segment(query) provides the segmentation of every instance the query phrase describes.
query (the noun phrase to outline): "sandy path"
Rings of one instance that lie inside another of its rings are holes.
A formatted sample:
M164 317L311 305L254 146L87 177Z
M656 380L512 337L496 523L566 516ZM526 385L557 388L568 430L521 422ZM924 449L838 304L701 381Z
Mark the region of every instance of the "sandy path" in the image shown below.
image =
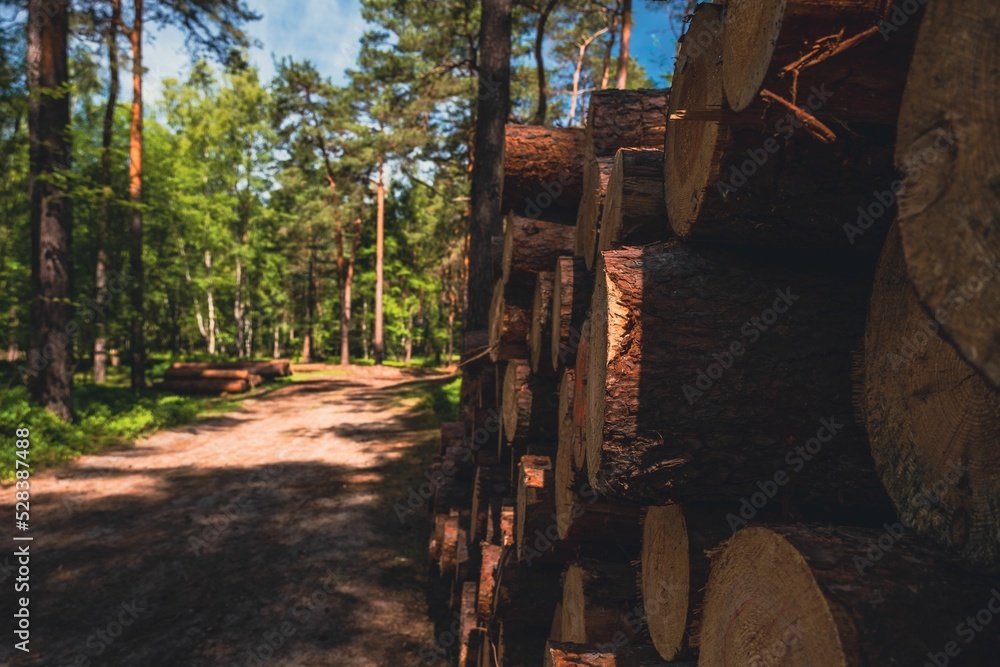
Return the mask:
M32 483L31 655L12 652L10 635L12 572L1 569L12 548L0 553L3 631L0 664L59 666L69 665L160 666L408 666L419 664L418 651L432 640L433 628L427 617L421 546L426 545L426 521L419 513L402 526L391 508L422 475L433 453L433 432L413 430L413 411L390 405L389 398L413 377L392 369L369 370L296 384L245 402L242 410L148 438L133 448L87 457L71 466L34 475ZM3 488L2 516L12 517L12 488Z

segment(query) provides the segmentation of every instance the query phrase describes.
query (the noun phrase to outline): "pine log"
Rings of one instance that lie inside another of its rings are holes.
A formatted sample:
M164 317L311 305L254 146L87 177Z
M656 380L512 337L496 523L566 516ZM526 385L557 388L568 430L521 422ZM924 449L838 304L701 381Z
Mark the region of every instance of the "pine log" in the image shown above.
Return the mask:
M829 102L814 114L820 118L837 118L844 122L860 122L895 125L899 111L899 104L912 52L917 17L912 17L894 34L880 31L891 16L891 0L840 0L818 3L807 0L763 0L753 3L730 3L723 36L722 77L727 100L734 111L744 111L759 99L763 89L795 102L797 90L799 104L813 87L825 86L831 96Z
M575 434L572 460L574 468L578 470L587 468L586 453L586 440L585 431L587 423L587 407L588 397L587 380L590 363L590 355L591 321L588 307L588 314L581 327L575 363L572 411Z
M862 278L754 262L723 250L692 247L672 242L604 252L591 309L585 438L589 479L597 490L637 501L668 502L735 500L760 492L760 482L779 487L775 493L823 511L859 507L876 516L874 509L887 500L876 476L864 428L853 422L852 353L861 345L869 282Z
M548 629L525 625L514 619L501 622L497 645L498 664L503 666L520 667L533 667L538 665L547 639Z
M553 220L574 221L581 193L585 132L581 129L508 124L506 128L503 192L501 206L503 211L513 211L516 215Z
M434 523L429 540L428 557L430 563L435 564L439 563L443 546L445 524L448 518L448 514L434 514Z
M499 280L502 275L504 240L504 236L501 234L491 237L490 253L492 275L495 280Z
M490 521L487 526L486 541L492 544L498 544L502 546L509 546L514 544L514 519L516 499L505 499L495 503L491 500L490 513Z
M550 560L551 548L557 537L554 524L554 481L552 461L548 456L524 455L520 460L518 473L515 539L519 560L525 561L530 565L537 561Z
M554 284L552 302L552 327L551 350L553 368L572 367L575 363L581 337L580 333L590 305L593 286L593 277L582 260L578 258L560 257L556 263L553 280Z
M978 614L994 616L987 607L997 608L1000 598L997 583L963 571L940 554L907 544L892 527L884 531L840 528L811 528L800 526L745 527L714 554L702 617L698 665L702 667L760 664L780 664L787 667L870 665L992 665L1000 646L1000 635L994 632L975 633L970 625Z
M538 272L535 284L535 293L532 310L532 317L529 338L531 368L534 373L544 375L551 375L554 371L550 352L552 335L552 299L554 287L554 273L549 271Z
M561 627L562 619L562 603L558 602L555 609L548 637L549 641L562 641L562 631Z
M283 376L288 376L292 374L291 362L285 358L263 361L212 362L175 362L171 365L169 370L183 369L188 370L244 370L257 375L268 378Z
M530 306L530 297L525 298L517 287L505 288L503 281L498 279L493 294L490 312L490 357L493 362L504 361L515 358L528 358L528 337L531 319Z
M220 369L193 367L170 367L164 373L164 380L168 381L181 380L179 381L192 380L208 379L215 380L248 380L252 374L249 370L243 369Z
M562 597L562 588L558 568L540 563L527 564L518 560L512 547L504 550L499 565L492 617L503 622L516 621L519 625L538 629L547 635L556 605ZM535 655L535 662L541 653L540 649Z
M489 345L489 331L486 329L476 331L466 332L463 337L460 363L466 373L477 371L489 363L488 351Z
M481 564L479 578L477 605L477 620L484 625L489 622L491 616L496 582L497 570L503 550L501 546L482 542L481 547Z
M460 667L479 667L482 659L481 655L484 650L488 650L488 638L486 630L480 627L474 627L470 629L467 641L467 647L465 652L464 661L459 663Z
M558 257L572 254L575 235L574 227L554 222L523 217L509 214L506 219L502 268L503 281L507 285L533 285L536 274L543 271L551 271Z
M164 381L160 386L161 390L175 393L217 395L229 393L241 393L249 391L253 386L249 379L232 379L205 378L201 379L178 380L174 379ZM261 376L252 376L258 378Z
M551 640L546 645L543 667L696 667L695 662L671 662L667 666L652 646L637 644L620 645L620 643L584 644Z
M636 583L636 572L630 564L601 562L589 559L571 562L564 574L562 604L563 614L561 626L563 640L578 643L596 643L613 642L620 633L632 640L638 636L644 625L642 610L637 600Z
M653 644L664 659L673 660L683 657L696 658L694 639L697 635L695 615L702 605L710 567L708 551L713 550L731 534L723 511L683 508L679 505L649 507L643 520L640 588L649 634Z
M555 446L558 436L558 425L556 419L558 397L555 378L538 376L531 373L530 364L525 360L519 359L508 362L504 380L502 411L504 436L508 442L518 446L533 445L537 447Z
M459 665L463 667L468 664L471 649L479 648L470 646L471 636L477 625L477 583L472 581L462 582L461 595L461 602L459 616L460 621L459 628Z
M666 214L663 187L664 166L662 148L646 149L622 148L616 155L609 179L601 216L598 249L605 250L626 245L635 246L665 240L672 235Z
M458 565L458 544L460 536L460 517L458 509L452 509L444 524L443 535L441 543L439 566L439 573L444 578L453 578Z
M587 158L598 157L613 157L619 149L627 147L650 148L662 148L666 131L668 102L670 93L669 89L648 89L626 90L609 89L591 93L587 122L585 146Z
M997 500L1000 494L1000 392L991 386L936 332L938 325L921 307L906 274L898 227L894 225L883 251L875 281L865 341L862 407L870 436L872 452L882 480L902 519L917 531L954 550L972 566L995 572L1000 568L1000 518Z
M450 449L465 447L465 424L462 422L443 422L440 427L441 433L441 445L440 450L442 454Z
M893 125L831 123L836 132L809 116L775 102L737 114L725 111L722 77L722 41L713 38L702 48L695 38L684 39L675 71L664 157L664 192L671 229L680 237L789 250L810 249L835 254L848 253L875 258L887 226L876 227L857 237L845 233L844 225L859 218L859 207L869 207L875 193L889 190L895 177L892 157L895 134ZM698 6L687 35L709 34L720 18L720 6L705 3ZM800 105L831 104L830 92L805 90L800 96ZM740 3L747 8L780 3L769 0L765 3ZM878 35L867 43L884 43ZM887 48L894 48L894 40L889 40Z
M492 519L489 515L490 509L494 504L497 508L508 490L507 476L503 467L499 465L479 465L476 469L475 478L473 484L472 507L471 514L473 521L473 528L469 537L475 542L484 539L487 533L487 523Z
M559 540L567 544L576 545L594 542L616 545L624 551L639 543L640 525L640 508L634 505L602 499L589 484L584 466L574 464L574 451L582 438L573 421L573 398L575 387L575 370L566 368L560 383L559 418L559 441L557 449L554 474L555 492L555 514Z
M932 313L943 313L940 324L943 332L969 363L981 372L995 387L1000 388L1000 218L1000 163L996 148L1000 143L1000 120L996 112L997 86L996 65L1000 57L1000 5L972 0L949 0L930 3L921 27L900 113L896 163L905 176L899 202L899 222L908 273L924 306Z
M613 156L589 159L584 169L584 191L576 221L574 245L574 254L583 259L588 270L592 269L597 249L601 219L609 181L614 162Z

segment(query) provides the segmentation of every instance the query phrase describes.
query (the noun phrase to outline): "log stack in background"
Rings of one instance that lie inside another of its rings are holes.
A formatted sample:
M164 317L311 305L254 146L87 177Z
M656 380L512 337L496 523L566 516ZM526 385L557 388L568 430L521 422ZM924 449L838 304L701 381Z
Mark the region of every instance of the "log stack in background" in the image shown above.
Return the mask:
M431 559L459 619L455 653L463 665L576 667L763 664L794 666L940 663L977 665L998 649L997 633L974 632L974 647L959 624L1000 600L1000 466L1000 393L997 382L1000 207L992 181L998 167L995 71L1000 16L992 5L972 0L848 0L766 0L697 7L677 59L673 90L595 91L584 130L508 125L503 237L495 239L495 286L489 332L467 333L462 396L464 425L443 427Z

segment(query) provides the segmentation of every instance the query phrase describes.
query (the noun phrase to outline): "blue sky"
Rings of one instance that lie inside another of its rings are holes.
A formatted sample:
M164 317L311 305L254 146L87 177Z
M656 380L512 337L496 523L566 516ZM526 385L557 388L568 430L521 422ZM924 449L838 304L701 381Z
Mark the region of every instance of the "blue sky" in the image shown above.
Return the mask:
M272 55L279 58L287 55L313 61L321 72L342 83L344 71L353 65L359 48L358 40L364 28L357 0L249 0L247 4L264 18L249 27L250 34L263 44L251 52L251 59L260 69L265 80L270 78L274 71ZM672 69L675 38L664 8L651 9L641 0L636 2L632 49L632 55L649 71L657 85L663 85L663 75ZM161 78L179 76L188 69L189 57L183 49L183 38L176 29L146 32L152 42L147 45L148 89L150 99L158 98Z

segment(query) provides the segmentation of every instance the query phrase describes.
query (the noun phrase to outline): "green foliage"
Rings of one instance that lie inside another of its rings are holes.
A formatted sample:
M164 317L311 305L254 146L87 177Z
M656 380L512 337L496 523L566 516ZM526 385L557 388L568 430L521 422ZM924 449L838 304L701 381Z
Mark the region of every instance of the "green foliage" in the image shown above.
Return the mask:
M34 471L63 463L82 454L94 453L113 446L124 445L155 431L187 423L207 413L236 409L240 402L227 399L180 396L150 392L137 395L125 386L126 377L121 374L117 383L99 386L78 377L74 399L77 418L75 423L69 425L32 403L24 387L15 385L0 394L0 433L11 434L18 428L30 428L30 462ZM0 480L9 480L14 474L15 443L11 437L0 438Z

